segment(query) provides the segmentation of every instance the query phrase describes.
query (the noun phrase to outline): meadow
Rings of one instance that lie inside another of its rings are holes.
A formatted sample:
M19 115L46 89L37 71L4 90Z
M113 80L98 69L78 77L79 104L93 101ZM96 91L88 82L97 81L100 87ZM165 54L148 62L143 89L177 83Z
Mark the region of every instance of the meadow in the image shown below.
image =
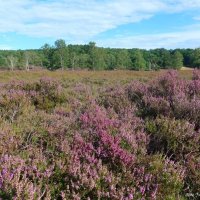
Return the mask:
M68 200L182 200L200 199L200 70L187 70L179 71L172 70L148 71L59 71L51 72L44 70L40 71L0 71L0 194L0 198L5 199L28 200L49 199Z
M106 81L117 82L124 81L129 82L132 80L139 80L143 81L152 79L158 76L167 72L167 70L151 71L143 71L121 70L114 70L110 71L106 70L105 71L101 70L102 71L74 70L64 70L51 71L43 69L38 69L40 70L27 71L23 70L8 71L8 70L2 71L0 69L0 82L3 83L15 80L24 81L33 81L41 79L39 78L47 77L55 79L57 79L60 81L71 81L82 82L85 80L83 79L96 80ZM192 77L192 70L189 68L183 68L183 70L179 70L178 72L180 76L184 78L189 79Z

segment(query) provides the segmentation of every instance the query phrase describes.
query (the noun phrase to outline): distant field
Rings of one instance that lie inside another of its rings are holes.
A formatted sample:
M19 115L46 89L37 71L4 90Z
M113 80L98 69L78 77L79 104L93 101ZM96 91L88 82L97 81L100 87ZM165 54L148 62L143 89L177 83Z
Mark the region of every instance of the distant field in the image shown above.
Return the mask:
M22 71L13 71L15 72L7 71L0 71L0 82L8 82L13 80L17 80L32 81L40 79L42 77L49 77L58 79L63 80L79 80L81 79L86 80L88 79L92 80L111 81L128 81L137 79L138 80L143 80L143 81L154 78L161 74L165 73L168 70L152 71L130 71L126 70L122 71L123 70L109 71L57 71L53 72L45 70L40 70L42 71L28 71L30 72ZM192 70L184 68L184 70L179 71L179 74L184 78L190 78L192 74Z
M195 68L184 67L182 67L181 70L191 71Z

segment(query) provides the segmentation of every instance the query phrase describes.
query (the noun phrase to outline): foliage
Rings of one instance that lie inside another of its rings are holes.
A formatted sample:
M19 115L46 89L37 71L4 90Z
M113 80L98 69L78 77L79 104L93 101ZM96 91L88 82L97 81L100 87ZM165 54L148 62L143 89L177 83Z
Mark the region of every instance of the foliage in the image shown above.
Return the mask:
M50 44L44 44L40 49L30 50L0 50L0 69L5 69L6 68L12 70L20 69L24 69L28 70L32 68L38 67L43 68L50 70L65 69L71 69L76 70L80 69L99 70L127 69L134 70L153 70L153 71L161 69L179 69L184 66L200 68L200 52L199 48L195 49L181 49L167 50L162 48L160 49L145 50L143 49L125 49L107 48L97 47L95 42L90 42L84 45L78 45L66 44L65 40L61 39L57 39L52 47Z

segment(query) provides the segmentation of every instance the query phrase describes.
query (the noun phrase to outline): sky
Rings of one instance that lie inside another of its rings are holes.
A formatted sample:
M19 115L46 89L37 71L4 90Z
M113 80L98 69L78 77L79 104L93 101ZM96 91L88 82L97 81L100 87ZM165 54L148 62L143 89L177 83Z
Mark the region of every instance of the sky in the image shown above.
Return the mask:
M0 49L38 49L46 43L53 45L57 39L64 39L67 44L86 44L93 40L97 46L119 48L140 48L145 49L164 48L168 49L181 48L196 48L200 47L200 0L56 0L0 0Z

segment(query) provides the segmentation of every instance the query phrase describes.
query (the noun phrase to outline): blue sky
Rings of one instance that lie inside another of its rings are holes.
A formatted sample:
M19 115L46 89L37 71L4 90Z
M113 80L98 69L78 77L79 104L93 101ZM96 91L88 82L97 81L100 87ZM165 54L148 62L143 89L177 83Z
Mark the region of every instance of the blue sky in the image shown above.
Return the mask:
M200 47L200 0L58 0L0 0L0 49L32 49L39 48L45 43L54 44L54 41L61 38L65 40L67 44L84 44L90 41L95 41L97 46L125 48L144 48L148 49L159 48L196 48Z

